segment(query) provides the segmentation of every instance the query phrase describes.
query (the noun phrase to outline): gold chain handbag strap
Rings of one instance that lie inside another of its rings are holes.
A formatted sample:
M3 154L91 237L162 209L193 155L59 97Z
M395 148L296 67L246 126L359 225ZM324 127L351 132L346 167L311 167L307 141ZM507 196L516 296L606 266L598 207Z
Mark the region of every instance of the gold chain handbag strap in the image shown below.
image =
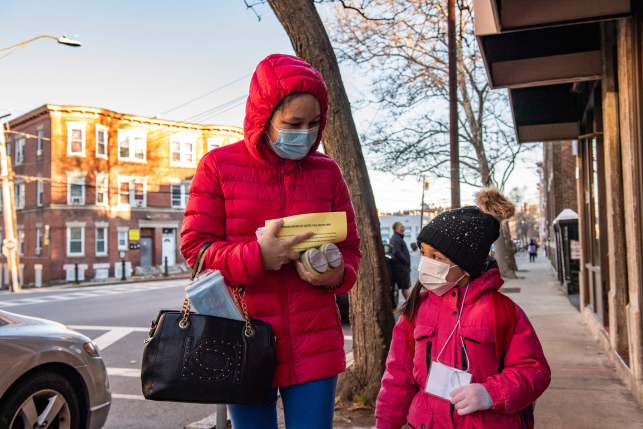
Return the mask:
M241 307L246 324L245 333L246 337L252 337L254 334L250 321L247 310L247 306L245 298L245 290L243 286L239 287L233 287L235 298L238 302Z

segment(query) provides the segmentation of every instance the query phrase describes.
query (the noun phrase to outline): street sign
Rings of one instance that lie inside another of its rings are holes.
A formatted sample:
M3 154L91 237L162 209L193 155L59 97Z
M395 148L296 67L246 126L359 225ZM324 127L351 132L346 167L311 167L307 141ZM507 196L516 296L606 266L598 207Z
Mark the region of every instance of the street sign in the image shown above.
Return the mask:
M121 251L119 255L122 260L125 256L125 252Z
M2 250L2 254L8 257L10 252L16 248L17 246L17 241L14 239L4 239L3 242Z

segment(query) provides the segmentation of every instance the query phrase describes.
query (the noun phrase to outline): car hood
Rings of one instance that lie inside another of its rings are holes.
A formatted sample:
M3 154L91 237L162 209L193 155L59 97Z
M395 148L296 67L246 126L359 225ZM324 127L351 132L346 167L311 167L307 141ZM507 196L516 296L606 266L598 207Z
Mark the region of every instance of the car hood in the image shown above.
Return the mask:
M44 319L16 314L0 310L0 337L20 335L21 336L34 336L67 339L75 338L88 343L90 339L83 335L66 327L66 326L60 323Z

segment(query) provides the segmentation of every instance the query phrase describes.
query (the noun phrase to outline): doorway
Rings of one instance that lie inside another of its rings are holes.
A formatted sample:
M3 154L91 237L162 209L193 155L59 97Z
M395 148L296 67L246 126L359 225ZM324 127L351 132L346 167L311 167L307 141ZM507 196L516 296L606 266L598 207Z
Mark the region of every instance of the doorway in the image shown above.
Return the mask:
M172 266L176 265L176 241L175 237L176 233L176 228L164 228L162 238L162 259L161 264L165 264L166 257L168 266Z
M140 250L140 266L153 266L153 237L141 237L140 240L141 249Z

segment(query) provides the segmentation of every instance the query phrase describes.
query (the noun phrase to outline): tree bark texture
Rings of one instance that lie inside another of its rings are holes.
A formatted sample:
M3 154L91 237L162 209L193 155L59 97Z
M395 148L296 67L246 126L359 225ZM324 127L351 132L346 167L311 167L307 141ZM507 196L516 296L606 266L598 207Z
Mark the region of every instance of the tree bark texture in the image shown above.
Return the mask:
M349 188L356 216L361 245L362 258L357 283L349 294L351 324L352 328L354 365L341 375L338 385L338 395L344 400L352 400L356 394L365 395L369 402L374 402L379 391L392 336L394 321L389 291L388 276L375 202L361 146L348 99L342 80L337 60L329 38L312 0L267 0L290 38L296 54L310 64L322 74L328 88L330 102L327 124L322 141L325 152L337 162L342 171Z

